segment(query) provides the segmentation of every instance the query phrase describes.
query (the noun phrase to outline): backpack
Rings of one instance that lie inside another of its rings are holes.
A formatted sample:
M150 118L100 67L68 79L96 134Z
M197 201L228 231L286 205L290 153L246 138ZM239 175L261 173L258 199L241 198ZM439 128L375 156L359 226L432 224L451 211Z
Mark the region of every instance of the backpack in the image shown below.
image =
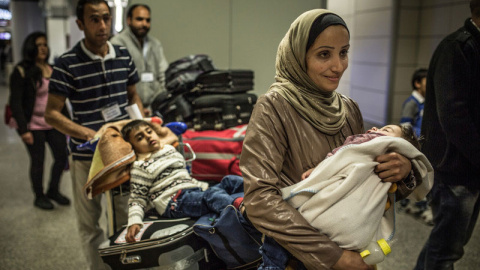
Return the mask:
M214 252L226 265L228 269L256 269L261 262L262 257L258 250L262 244L261 240L262 234L252 226L233 205L229 205L219 215L215 213L210 213L199 218L193 226L194 233L208 242Z

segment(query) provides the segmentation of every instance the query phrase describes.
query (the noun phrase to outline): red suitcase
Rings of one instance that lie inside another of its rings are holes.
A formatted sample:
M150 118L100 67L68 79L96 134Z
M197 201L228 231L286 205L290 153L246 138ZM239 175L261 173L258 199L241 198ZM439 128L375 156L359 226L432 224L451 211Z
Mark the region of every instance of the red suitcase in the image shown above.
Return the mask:
M234 175L241 175L239 164L239 160L247 127L246 124L219 131L212 130L196 131L192 129L187 130L182 136L183 143L189 143L197 158L192 162L191 175L198 180L213 181L219 182L225 175L233 174Z

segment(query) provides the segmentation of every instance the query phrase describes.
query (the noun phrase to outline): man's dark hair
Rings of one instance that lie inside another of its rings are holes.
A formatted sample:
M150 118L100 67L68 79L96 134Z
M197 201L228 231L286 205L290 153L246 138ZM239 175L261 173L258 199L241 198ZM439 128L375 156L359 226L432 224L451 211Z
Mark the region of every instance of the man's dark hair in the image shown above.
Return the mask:
M420 83L422 79L426 77L428 72L429 71L425 68L418 68L414 73L412 77L411 83L412 85L412 89L416 89L415 83L417 82Z
M419 150L420 150L420 146L419 139L415 134L415 132L411 124L404 124L400 125L397 126L400 126L402 134L401 137L409 142L416 148Z
M130 134L132 130L136 130L143 126L148 126L153 129L153 127L149 122L139 119L135 120L133 120L128 123L122 128L121 133L125 141L129 142L130 138Z
M132 18L133 14L133 10L138 7L142 7L146 8L149 12L150 14L151 12L150 7L148 5L144 4L135 4L131 6L130 7L127 12L127 18Z
M103 0L79 0L76 7L76 13L77 19L83 22L84 22L84 9L86 4L96 5L98 4L105 3L105 4L108 8L110 13L111 13L110 6L109 6L107 1Z
M470 9L473 17L480 18L480 0L471 0L470 3Z

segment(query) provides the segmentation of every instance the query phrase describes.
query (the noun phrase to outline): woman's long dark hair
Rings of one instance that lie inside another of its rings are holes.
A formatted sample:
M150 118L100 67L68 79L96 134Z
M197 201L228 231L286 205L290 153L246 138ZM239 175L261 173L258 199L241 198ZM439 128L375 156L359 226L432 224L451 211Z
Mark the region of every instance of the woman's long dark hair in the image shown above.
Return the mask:
M25 70L25 77L33 79L36 85L38 83L42 84L42 71L36 64L36 58L38 54L38 49L36 44L36 40L41 37L47 38L45 32L34 32L29 34L24 41L22 48L22 59L20 64ZM47 56L47 60L48 62L49 52Z

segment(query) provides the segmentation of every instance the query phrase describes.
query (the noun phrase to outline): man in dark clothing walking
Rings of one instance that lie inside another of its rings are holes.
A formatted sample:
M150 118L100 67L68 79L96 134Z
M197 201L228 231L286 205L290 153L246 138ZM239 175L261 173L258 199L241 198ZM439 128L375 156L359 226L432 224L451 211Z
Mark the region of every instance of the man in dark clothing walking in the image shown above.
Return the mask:
M434 217L434 227L417 261L416 270L425 269L452 269L455 262L462 258L465 246L470 238L478 217L480 202L479 198L480 190L480 49L480 0L470 0L471 17L466 20L464 26L448 36L439 44L431 60L427 78L427 87L422 128L422 134L425 138L422 150L431 162L435 170L435 183L429 195Z

